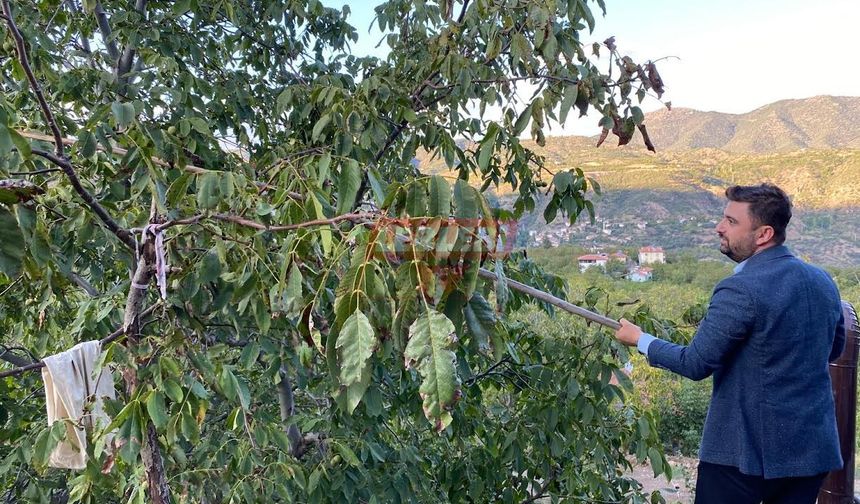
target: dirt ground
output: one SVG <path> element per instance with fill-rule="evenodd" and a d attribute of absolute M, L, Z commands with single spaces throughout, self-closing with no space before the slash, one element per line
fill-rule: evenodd
<path fill-rule="evenodd" d="M 671 482 L 666 480 L 665 475 L 654 479 L 652 470 L 649 464 L 634 464 L 633 477 L 643 484 L 645 492 L 649 493 L 654 490 L 659 490 L 668 504 L 689 504 L 693 503 L 696 474 L 697 459 L 688 457 L 672 456 L 667 457 L 672 467 L 673 475 Z M 855 478 L 854 492 L 860 495 L 860 478 Z M 856 468 L 860 469 L 860 465 L 855 464 Z M 860 477 L 860 471 L 855 475 Z M 860 463 L 860 456 L 856 462 Z"/>
<path fill-rule="evenodd" d="M 658 489 L 668 504 L 685 504 L 693 502 L 693 493 L 696 476 L 696 465 L 698 461 L 694 458 L 675 456 L 669 456 L 668 459 L 672 468 L 673 476 L 671 482 L 666 480 L 665 476 L 654 477 L 650 464 L 639 464 L 634 462 L 633 477 L 641 483 L 646 494 Z"/>

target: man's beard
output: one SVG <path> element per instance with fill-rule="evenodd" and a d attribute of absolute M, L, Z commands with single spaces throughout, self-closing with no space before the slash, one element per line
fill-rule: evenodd
<path fill-rule="evenodd" d="M 735 262 L 739 263 L 747 259 L 753 255 L 755 250 L 753 238 L 736 243 L 731 243 L 725 237 L 720 237 L 720 252 L 728 257 Z"/>

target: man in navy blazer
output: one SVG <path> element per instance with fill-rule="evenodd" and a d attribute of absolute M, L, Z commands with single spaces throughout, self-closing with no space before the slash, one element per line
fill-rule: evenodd
<path fill-rule="evenodd" d="M 642 332 L 640 328 L 623 319 L 615 337 L 646 355 L 649 363 L 697 381 L 713 375 L 713 391 L 702 437 L 695 503 L 699 504 L 814 503 L 826 473 L 842 467 L 828 364 L 840 355 L 844 346 L 844 325 L 839 292 L 827 273 L 794 257 L 783 244 L 787 225 L 791 217 L 791 204 L 786 194 L 776 186 L 764 184 L 756 186 L 732 186 L 725 191 L 728 201 L 721 222 L 716 226 L 721 252 L 736 262 L 735 273 L 716 285 L 706 314 L 689 346 L 673 344 Z"/>

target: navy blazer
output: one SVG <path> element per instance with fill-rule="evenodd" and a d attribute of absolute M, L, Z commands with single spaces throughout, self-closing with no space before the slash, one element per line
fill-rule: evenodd
<path fill-rule="evenodd" d="M 706 462 L 737 467 L 742 473 L 772 478 L 816 475 L 842 467 L 828 364 L 840 356 L 844 347 L 844 322 L 839 291 L 827 273 L 794 257 L 784 245 L 767 249 L 749 258 L 741 271 L 721 281 L 714 290 L 707 313 L 688 347 L 656 339 L 647 350 L 649 363 L 695 380 L 701 380 L 713 374 L 713 391 L 701 442 L 700 459 Z"/>

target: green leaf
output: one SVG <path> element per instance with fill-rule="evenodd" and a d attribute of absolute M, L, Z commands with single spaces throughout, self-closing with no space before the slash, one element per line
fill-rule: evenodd
<path fill-rule="evenodd" d="M 355 202 L 361 183 L 362 173 L 356 160 L 350 160 L 342 166 L 338 179 L 338 184 L 337 188 L 338 194 L 337 214 L 340 215 L 351 212 L 355 204 Z"/>
<path fill-rule="evenodd" d="M 644 114 L 642 110 L 638 107 L 634 106 L 635 107 L 631 107 L 631 113 L 634 124 L 638 126 L 642 124 L 644 120 Z"/>
<path fill-rule="evenodd" d="M 77 142 L 76 144 L 78 148 L 79 155 L 84 158 L 92 157 L 96 151 L 97 142 L 95 137 L 89 130 L 81 130 L 78 136 Z"/>
<path fill-rule="evenodd" d="M 522 112 L 515 123 L 513 132 L 514 136 L 519 136 L 525 129 L 528 124 L 531 117 L 534 104 L 532 103 Z"/>
<path fill-rule="evenodd" d="M 427 200 L 426 191 L 423 185 L 417 182 L 410 185 L 407 193 L 406 206 L 406 211 L 409 216 L 423 216 L 427 215 Z"/>
<path fill-rule="evenodd" d="M 317 180 L 320 185 L 321 186 L 329 176 L 332 158 L 330 153 L 326 152 L 320 157 L 317 168 Z"/>
<path fill-rule="evenodd" d="M 341 366 L 339 378 L 342 385 L 348 386 L 360 381 L 368 360 L 372 355 L 377 343 L 375 334 L 368 318 L 361 311 L 356 310 L 344 323 L 337 337 L 336 347 L 340 352 L 340 360 Z"/>
<path fill-rule="evenodd" d="M 14 129 L 9 128 L 8 131 L 9 136 L 21 156 L 25 159 L 29 159 L 32 156 L 30 143 L 28 139 L 24 137 Z"/>
<path fill-rule="evenodd" d="M 175 208 L 186 194 L 189 187 L 193 179 L 193 174 L 189 173 L 184 173 L 171 183 L 166 194 L 166 203 L 169 208 Z"/>
<path fill-rule="evenodd" d="M 451 191 L 448 183 L 442 176 L 436 175 L 430 178 L 429 185 L 429 192 L 430 196 L 429 203 L 429 216 L 439 216 L 445 218 L 449 217 L 451 212 L 450 201 L 451 203 Z"/>
<path fill-rule="evenodd" d="M 261 351 L 260 345 L 255 342 L 251 342 L 244 347 L 240 355 L 239 366 L 245 369 L 248 369 L 252 367 L 256 364 Z"/>
<path fill-rule="evenodd" d="M 12 140 L 9 128 L 4 124 L 0 121 L 0 156 L 4 156 L 12 150 L 13 146 Z"/>
<path fill-rule="evenodd" d="M 348 464 L 353 467 L 357 467 L 362 466 L 360 462 L 354 451 L 347 446 L 339 442 L 331 442 L 334 449 L 342 458 Z"/>
<path fill-rule="evenodd" d="M 219 385 L 224 395 L 229 399 L 236 401 L 239 397 L 239 385 L 236 377 L 229 368 L 223 368 L 219 378 Z"/>
<path fill-rule="evenodd" d="M 496 317 L 492 307 L 482 295 L 475 293 L 464 308 L 464 314 L 467 326 L 469 330 L 477 340 L 479 350 L 485 353 L 489 353 L 491 349 L 491 334 L 495 331 Z"/>
<path fill-rule="evenodd" d="M 210 209 L 216 206 L 220 200 L 220 176 L 218 172 L 208 171 L 198 175 L 197 187 L 197 204 L 200 209 Z"/>
<path fill-rule="evenodd" d="M 123 126 L 123 127 L 129 125 L 135 118 L 135 110 L 132 103 L 115 101 L 111 105 L 112 112 L 117 121 L 118 125 Z"/>
<path fill-rule="evenodd" d="M 478 217 L 478 208 L 480 195 L 478 194 L 477 190 L 472 187 L 464 180 L 458 179 L 455 184 L 453 193 L 454 197 L 455 211 L 455 216 L 459 218 L 473 219 Z"/>
<path fill-rule="evenodd" d="M 663 473 L 664 472 L 663 461 L 662 457 L 659 451 L 655 447 L 651 447 L 648 451 L 648 457 L 654 473 L 655 477 Z"/>
<path fill-rule="evenodd" d="M 498 136 L 499 130 L 498 126 L 494 122 L 488 127 L 487 134 L 481 142 L 478 159 L 478 164 L 482 172 L 486 172 L 489 165 L 489 160 L 495 148 L 496 140 Z"/>
<path fill-rule="evenodd" d="M 553 178 L 553 184 L 555 188 L 555 192 L 560 194 L 566 192 L 573 186 L 574 182 L 573 175 L 568 171 L 562 171 L 555 174 Z"/>
<path fill-rule="evenodd" d="M 574 84 L 566 86 L 563 98 L 560 105 L 560 111 L 559 122 L 563 125 L 566 121 L 567 116 L 569 112 L 576 100 L 578 95 L 578 86 Z"/>
<path fill-rule="evenodd" d="M 167 395 L 171 400 L 178 403 L 183 400 L 184 394 L 182 388 L 177 381 L 172 378 L 168 378 L 164 380 L 164 388 Z"/>
<path fill-rule="evenodd" d="M 199 275 L 199 281 L 203 283 L 211 282 L 217 279 L 221 273 L 221 263 L 220 259 L 215 251 L 210 251 L 202 258 Z"/>
<path fill-rule="evenodd" d="M 205 119 L 196 116 L 192 116 L 187 118 L 193 129 L 204 135 L 212 136 L 212 134 L 207 123 Z"/>
<path fill-rule="evenodd" d="M 296 317 L 302 308 L 302 282 L 303 278 L 299 267 L 297 263 L 293 261 L 290 271 L 284 293 L 285 302 L 284 310 L 289 317 Z"/>
<path fill-rule="evenodd" d="M 455 368 L 456 356 L 451 349 L 456 342 L 456 338 L 454 325 L 444 314 L 431 310 L 426 312 L 413 323 L 409 331 L 410 338 L 404 353 L 407 367 L 416 368 L 423 378 L 419 391 L 423 399 L 424 414 L 438 432 L 446 428 L 453 419 L 450 411 L 461 396 L 460 381 Z"/>
<path fill-rule="evenodd" d="M 146 402 L 146 408 L 150 418 L 157 429 L 161 429 L 168 424 L 168 420 L 167 409 L 165 403 L 164 394 L 160 391 L 153 391 L 148 395 Z"/>
<path fill-rule="evenodd" d="M 317 121 L 313 128 L 311 140 L 315 143 L 317 141 L 325 128 L 331 120 L 331 113 L 326 113 Z"/>
<path fill-rule="evenodd" d="M 328 226 L 321 226 L 319 229 L 320 239 L 323 249 L 324 254 L 327 258 L 330 254 L 332 249 L 332 229 Z M 317 219 L 322 219 L 326 218 L 321 204 L 315 195 L 312 193 L 310 198 L 313 204 L 315 214 Z"/>
<path fill-rule="evenodd" d="M 377 169 L 376 168 L 372 168 L 367 171 L 368 180 L 374 196 L 375 201 L 378 206 L 382 206 L 382 203 L 386 200 L 387 185 Z"/>
<path fill-rule="evenodd" d="M 20 272 L 21 264 L 24 256 L 25 246 L 23 234 L 18 226 L 17 220 L 13 214 L 4 207 L 0 207 L 0 270 L 10 278 L 16 278 Z"/>

